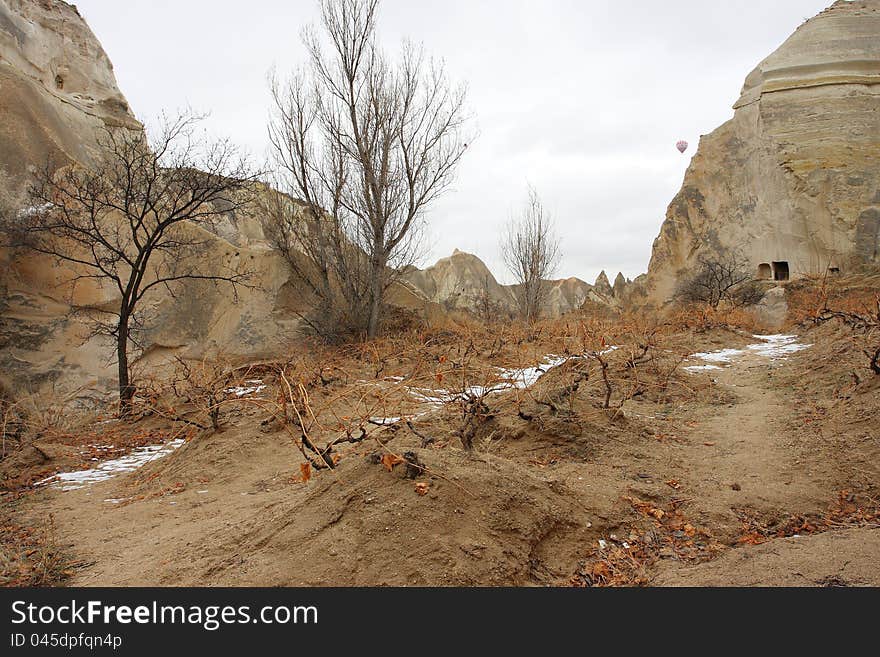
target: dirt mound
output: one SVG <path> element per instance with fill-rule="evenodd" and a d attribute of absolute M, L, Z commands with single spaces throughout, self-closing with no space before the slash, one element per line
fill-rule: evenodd
<path fill-rule="evenodd" d="M 435 454 L 423 454 L 424 462 L 443 471 L 444 478 L 426 476 L 418 479 L 429 484 L 426 494 L 419 495 L 412 480 L 404 479 L 402 466 L 389 474 L 383 466 L 362 460 L 338 473 L 338 479 L 325 473 L 321 480 L 308 483 L 303 498 L 289 500 L 253 517 L 243 526 L 239 525 L 219 547 L 221 551 L 244 556 L 243 569 L 254 563 L 264 579 L 275 584 L 372 585 L 502 585 L 550 584 L 565 578 L 579 558 L 574 546 L 587 539 L 590 516 L 563 484 L 550 482 L 531 470 L 491 456 L 473 458 L 460 452 L 449 452 L 441 461 Z M 245 583 L 239 572 L 217 569 L 210 574 L 211 581 Z"/>
<path fill-rule="evenodd" d="M 297 452 L 282 434 L 250 433 L 251 427 L 194 439 L 170 456 L 149 464 L 135 474 L 83 490 L 65 492 L 66 500 L 91 518 L 67 516 L 62 531 L 76 543 L 99 546 L 88 558 L 101 564 L 73 580 L 76 584 L 271 585 L 511 585 L 550 584 L 565 580 L 578 562 L 580 544 L 590 539 L 593 514 L 578 502 L 577 496 L 552 474 L 490 455 L 466 453 L 456 449 L 421 449 L 415 436 L 403 434 L 389 439 L 389 448 L 416 457 L 426 470 L 414 479 L 407 478 L 405 464 L 393 464 L 391 472 L 372 446 L 346 456 L 335 470 L 312 473 L 307 482 L 296 467 Z M 154 540 L 143 541 L 145 528 Z M 94 515 L 95 505 L 107 511 Z"/>
<path fill-rule="evenodd" d="M 768 543 L 729 551 L 714 561 L 683 568 L 671 562 L 662 564 L 652 584 L 662 586 L 880 586 L 880 528 L 855 528 L 808 536 L 791 537 Z"/>

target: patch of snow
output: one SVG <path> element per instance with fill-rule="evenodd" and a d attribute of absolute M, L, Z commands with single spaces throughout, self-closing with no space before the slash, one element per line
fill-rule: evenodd
<path fill-rule="evenodd" d="M 753 337 L 757 338 L 763 341 L 762 343 L 751 345 L 747 348 L 762 356 L 764 356 L 774 359 L 784 358 L 786 355 L 800 351 L 813 345 L 807 344 L 797 343 L 797 335 L 754 335 Z"/>
<path fill-rule="evenodd" d="M 236 395 L 238 397 L 246 396 L 258 393 L 267 388 L 267 386 L 263 383 L 261 379 L 254 379 L 244 381 L 249 385 L 242 386 L 238 386 L 226 389 L 225 392 Z"/>
<path fill-rule="evenodd" d="M 584 357 L 580 355 L 562 356 L 551 354 L 546 356 L 537 366 L 523 368 L 498 368 L 497 382 L 489 386 L 471 386 L 458 393 L 443 389 L 407 388 L 409 394 L 421 403 L 433 406 L 440 406 L 463 398 L 467 396 L 481 397 L 507 390 L 528 388 L 534 385 L 547 372 L 571 360 L 580 359 Z M 611 346 L 598 353 L 603 355 L 618 350 L 618 346 Z"/>
<path fill-rule="evenodd" d="M 45 213 L 53 207 L 53 204 L 48 202 L 40 205 L 30 206 L 19 210 L 18 217 L 25 218 Z"/>
<path fill-rule="evenodd" d="M 692 354 L 689 358 L 695 358 L 711 362 L 731 363 L 732 359 L 745 353 L 744 350 L 729 348 L 731 349 L 724 349 L 712 352 L 703 352 Z"/>
<path fill-rule="evenodd" d="M 569 357 L 562 357 L 554 355 L 548 355 L 543 361 L 536 366 L 520 369 L 501 369 L 499 378 L 510 384 L 506 387 L 515 388 L 526 388 L 530 387 L 536 383 L 540 377 L 548 371 L 563 364 L 569 360 Z"/>
<path fill-rule="evenodd" d="M 682 369 L 692 372 L 704 371 L 713 370 L 722 370 L 723 368 L 717 365 L 711 364 L 704 365 L 699 365 L 687 366 Z"/>
<path fill-rule="evenodd" d="M 370 423 L 380 426 L 389 426 L 401 421 L 402 417 L 370 417 L 369 420 Z"/>
<path fill-rule="evenodd" d="M 806 349 L 812 345 L 797 342 L 798 336 L 777 334 L 778 335 L 752 335 L 763 342 L 749 345 L 744 349 L 727 348 L 711 352 L 702 352 L 693 354 L 688 358 L 727 365 L 731 363 L 734 359 L 747 353 L 751 353 L 774 360 L 784 359 L 788 355 Z M 707 364 L 705 365 L 694 365 L 683 367 L 687 371 L 694 372 L 725 369 L 719 365 Z"/>
<path fill-rule="evenodd" d="M 37 486 L 48 484 L 59 488 L 63 491 L 75 490 L 96 483 L 102 482 L 121 474 L 134 471 L 148 463 L 168 455 L 181 446 L 185 441 L 181 439 L 176 439 L 162 445 L 154 445 L 137 448 L 127 455 L 116 459 L 108 460 L 91 469 L 62 473 L 58 473 L 36 483 Z"/>

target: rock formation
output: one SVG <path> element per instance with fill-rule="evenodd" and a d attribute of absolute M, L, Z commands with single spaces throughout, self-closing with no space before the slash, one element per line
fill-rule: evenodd
<path fill-rule="evenodd" d="M 663 303 L 673 295 L 677 281 L 688 275 L 700 254 L 729 249 L 741 250 L 757 278 L 782 278 L 848 270 L 880 261 L 880 30 L 880 0 L 840 1 L 800 26 L 791 37 L 747 76 L 732 119 L 702 139 L 679 192 L 670 204 L 653 252 L 643 292 L 651 302 Z"/>
<path fill-rule="evenodd" d="M 452 256 L 438 260 L 435 264 L 423 270 L 414 269 L 406 274 L 406 282 L 429 300 L 439 304 L 449 310 L 464 310 L 475 311 L 488 300 L 491 305 L 506 314 L 514 314 L 516 310 L 516 286 L 499 284 L 494 276 L 482 260 L 476 256 L 456 249 Z M 545 312 L 550 316 L 559 316 L 579 307 L 589 298 L 593 298 L 592 286 L 577 278 L 572 277 L 567 279 L 548 281 L 549 287 Z"/>
<path fill-rule="evenodd" d="M 594 290 L 601 295 L 607 298 L 613 298 L 613 289 L 604 270 L 603 269 L 597 277 L 593 285 Z"/>
<path fill-rule="evenodd" d="M 33 168 L 77 162 L 87 164 L 100 155 L 99 137 L 104 127 L 141 129 L 116 83 L 111 63 L 100 44 L 74 7 L 58 0 L 0 0 L 0 165 L 18 186 L 24 184 Z M 254 282 L 260 289 L 244 290 L 235 303 L 230 289 L 210 284 L 190 283 L 177 298 L 145 297 L 146 330 L 138 337 L 144 348 L 139 364 L 146 365 L 173 354 L 191 357 L 221 354 L 230 358 L 268 354 L 287 341 L 299 321 L 294 311 L 301 309 L 301 300 L 288 283 L 288 267 L 265 245 L 259 220 L 255 217 L 229 216 L 216 235 L 207 233 L 206 260 L 232 267 L 244 266 L 255 272 Z M 94 338 L 73 309 L 116 305 L 116 291 L 99 284 L 64 285 L 76 272 L 34 252 L 0 252 L 0 373 L 20 393 L 52 383 L 68 390 L 96 382 L 95 390 L 113 390 L 114 371 L 108 357 L 113 351 L 107 338 Z"/>
<path fill-rule="evenodd" d="M 616 299 L 622 299 L 625 295 L 627 286 L 629 283 L 620 271 L 616 277 L 612 288 L 613 294 Z"/>
<path fill-rule="evenodd" d="M 12 176 L 21 177 L 29 166 L 42 166 L 50 157 L 60 165 L 69 160 L 88 163 L 96 154 L 95 138 L 103 126 L 139 127 L 117 85 L 110 60 L 73 5 L 53 0 L 0 0 L 0 142 L 0 163 Z"/>
<path fill-rule="evenodd" d="M 451 256 L 438 260 L 435 264 L 423 270 L 414 269 L 407 273 L 406 280 L 429 299 L 449 309 L 475 309 L 480 300 L 486 297 L 493 303 L 509 311 L 515 306 L 515 298 L 511 289 L 498 283 L 494 276 L 482 260 L 474 255 L 455 249 Z"/>

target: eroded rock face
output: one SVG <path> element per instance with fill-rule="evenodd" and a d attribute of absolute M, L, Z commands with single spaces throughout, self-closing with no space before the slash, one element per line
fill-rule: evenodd
<path fill-rule="evenodd" d="M 97 153 L 95 140 L 103 127 L 125 126 L 137 129 L 139 125 L 118 87 L 109 58 L 74 6 L 55 0 L 0 0 L 0 157 L 0 163 L 12 176 L 21 177 L 29 166 L 42 166 L 50 158 L 60 165 L 68 161 L 89 162 Z"/>
<path fill-rule="evenodd" d="M 438 260 L 435 264 L 423 270 L 415 269 L 406 274 L 406 282 L 428 299 L 450 310 L 478 311 L 486 297 L 493 306 L 505 313 L 516 314 L 516 285 L 501 285 L 479 257 L 456 249 L 452 256 Z M 548 281 L 548 291 L 545 312 L 548 316 L 556 317 L 582 306 L 587 299 L 598 300 L 592 286 L 577 278 L 571 278 Z"/>
<path fill-rule="evenodd" d="M 6 170 L 16 186 L 26 183 L 30 172 L 51 162 L 55 168 L 73 162 L 87 165 L 101 155 L 99 139 L 105 128 L 141 129 L 116 83 L 109 57 L 74 7 L 58 0 L 0 0 L 0 167 Z M 229 286 L 189 282 L 173 299 L 161 295 L 147 296 L 142 303 L 144 330 L 137 336 L 145 351 L 134 359 L 145 371 L 174 355 L 192 358 L 217 356 L 235 359 L 268 356 L 287 346 L 297 334 L 298 310 L 304 309 L 300 290 L 288 284 L 289 268 L 265 243 L 257 210 L 254 216 L 227 216 L 215 234 L 206 234 L 205 268 L 220 266 L 253 272 L 250 288 L 240 288 L 235 296 Z M 51 384 L 66 392 L 85 385 L 101 394 L 115 390 L 115 366 L 112 361 L 113 346 L 108 339 L 92 337 L 79 308 L 115 308 L 119 294 L 110 286 L 91 280 L 68 284 L 80 271 L 33 252 L 0 250 L 0 378 L 19 395 Z"/>
<path fill-rule="evenodd" d="M 757 277 L 794 277 L 834 270 L 847 271 L 867 263 L 877 263 L 880 231 L 880 0 L 840 1 L 805 23 L 776 51 L 758 65 L 747 78 L 732 119 L 701 140 L 679 193 L 670 204 L 660 235 L 656 238 L 644 290 L 649 300 L 660 304 L 671 298 L 678 280 L 688 275 L 701 253 L 724 249 L 740 249 Z"/>
<path fill-rule="evenodd" d="M 482 260 L 476 256 L 456 249 L 451 256 L 439 260 L 433 265 L 423 270 L 414 269 L 406 275 L 406 280 L 429 299 L 450 309 L 474 309 L 482 298 L 487 296 L 490 301 L 510 311 L 515 307 L 515 298 L 511 289 L 498 283 L 494 276 Z"/>
<path fill-rule="evenodd" d="M 598 275 L 593 287 L 598 293 L 606 297 L 613 297 L 613 289 L 604 270 Z"/>

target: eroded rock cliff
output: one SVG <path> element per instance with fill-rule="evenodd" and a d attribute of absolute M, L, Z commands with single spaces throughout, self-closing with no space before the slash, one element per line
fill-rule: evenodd
<path fill-rule="evenodd" d="M 96 155 L 96 137 L 104 126 L 139 126 L 117 84 L 109 58 L 74 6 L 54 0 L 0 0 L 0 157 L 0 161 L 12 176 L 21 177 L 29 166 L 40 166 L 50 158 L 60 164 L 70 160 L 88 162 Z"/>
<path fill-rule="evenodd" d="M 415 269 L 407 273 L 406 282 L 429 300 L 451 310 L 477 311 L 489 305 L 504 313 L 513 315 L 516 311 L 516 285 L 501 285 L 479 257 L 456 249 L 451 256 L 443 258 L 424 270 Z M 593 286 L 575 277 L 549 281 L 545 312 L 548 316 L 555 317 L 581 307 L 587 299 L 600 303 L 613 303 L 613 294 L 609 284 L 607 295 L 596 293 Z"/>
<path fill-rule="evenodd" d="M 30 173 L 51 163 L 55 168 L 74 162 L 87 165 L 102 155 L 99 140 L 105 128 L 142 129 L 117 85 L 110 60 L 75 7 L 59 0 L 0 0 L 0 164 L 15 186 L 27 184 Z M 264 241 L 258 217 L 228 215 L 215 234 L 206 234 L 205 264 L 253 271 L 252 288 L 240 289 L 236 299 L 226 286 L 200 283 L 189 284 L 174 298 L 156 296 L 143 299 L 144 327 L 137 337 L 144 350 L 135 359 L 144 367 L 175 354 L 194 359 L 211 354 L 232 358 L 266 356 L 288 342 L 299 322 L 295 311 L 304 309 L 297 290 L 288 284 L 289 269 Z M 80 271 L 29 251 L 0 250 L 0 375 L 5 385 L 20 394 L 49 385 L 68 391 L 86 385 L 101 393 L 114 390 L 113 348 L 108 338 L 92 337 L 82 309 L 115 307 L 118 294 L 112 287 L 93 281 L 70 282 Z"/>
<path fill-rule="evenodd" d="M 700 254 L 729 249 L 740 250 L 758 278 L 780 278 L 849 270 L 868 263 L 877 263 L 880 231 L 880 0 L 839 1 L 799 27 L 787 41 L 748 74 L 732 119 L 701 140 L 680 191 L 672 201 L 657 239 L 642 290 L 650 301 L 661 304 L 672 297 L 678 281 L 690 274 Z"/>

